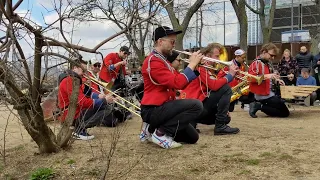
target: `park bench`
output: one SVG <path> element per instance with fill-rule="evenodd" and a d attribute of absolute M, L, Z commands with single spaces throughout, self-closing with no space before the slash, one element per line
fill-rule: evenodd
<path fill-rule="evenodd" d="M 313 92 L 320 88 L 320 86 L 281 86 L 280 89 L 281 94 L 281 98 L 287 100 L 285 101 L 290 101 L 294 100 L 294 102 L 303 102 L 304 105 L 309 106 L 310 106 L 311 95 L 312 93 Z"/>

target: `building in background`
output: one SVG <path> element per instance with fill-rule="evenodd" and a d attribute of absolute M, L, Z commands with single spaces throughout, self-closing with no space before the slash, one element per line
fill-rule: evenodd
<path fill-rule="evenodd" d="M 248 44 L 258 44 L 262 42 L 262 34 L 261 27 L 260 23 L 259 16 L 250 10 L 251 9 L 246 8 L 248 20 Z M 247 0 L 248 6 L 249 4 L 252 8 L 257 9 L 260 7 L 259 4 L 259 0 Z"/>
<path fill-rule="evenodd" d="M 320 17 L 318 8 L 313 0 L 293 0 L 293 4 L 291 0 L 277 0 L 277 3 L 271 36 L 271 42 L 288 42 L 292 40 L 291 34 L 292 26 L 293 28 L 293 41 L 307 41 L 317 33 L 318 24 L 320 23 Z M 293 27 L 291 21 L 292 13 L 292 7 L 293 5 Z"/>

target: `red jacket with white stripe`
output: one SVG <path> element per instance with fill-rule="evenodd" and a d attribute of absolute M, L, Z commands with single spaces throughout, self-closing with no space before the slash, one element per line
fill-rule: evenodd
<path fill-rule="evenodd" d="M 249 86 L 249 91 L 255 94 L 267 96 L 270 92 L 270 79 L 266 80 L 263 80 L 261 84 L 259 86 L 255 79 L 251 78 L 249 78 L 250 81 Z M 263 63 L 260 58 L 253 61 L 253 62 L 250 66 L 248 72 L 250 74 L 257 76 L 265 75 L 270 73 L 270 71 L 268 63 Z"/>
<path fill-rule="evenodd" d="M 205 68 L 203 67 L 199 67 L 198 70 L 200 72 L 200 76 L 196 79 L 191 82 L 186 88 L 181 91 L 180 96 L 181 99 L 197 99 L 201 101 L 202 101 L 207 97 L 208 97 L 210 91 L 216 91 L 224 85 L 232 81 L 233 77 L 230 73 L 223 77 L 225 78 L 218 79 L 214 78 L 212 73 Z"/>
<path fill-rule="evenodd" d="M 181 73 L 177 72 L 172 66 L 170 62 L 166 60 L 166 58 L 155 50 L 144 60 L 142 67 L 142 74 L 144 82 L 144 93 L 143 97 L 141 101 L 141 105 L 154 105 L 159 106 L 166 102 L 170 101 L 175 99 L 176 94 L 176 90 L 186 88 L 187 84 L 197 77 L 194 71 L 193 71 L 188 67 Z"/>

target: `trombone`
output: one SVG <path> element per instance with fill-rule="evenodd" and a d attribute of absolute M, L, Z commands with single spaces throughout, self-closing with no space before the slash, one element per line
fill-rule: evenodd
<path fill-rule="evenodd" d="M 264 79 L 264 75 L 258 76 L 252 75 L 247 72 L 242 71 L 238 71 L 238 73 L 242 74 L 247 77 L 252 78 L 256 80 L 258 84 L 262 84 L 261 83 Z M 231 61 L 229 61 L 227 62 L 215 59 L 207 57 L 204 57 L 203 59 L 211 62 L 218 63 L 219 63 L 226 66 L 230 66 L 234 63 Z M 174 48 L 174 51 L 176 51 L 180 53 L 188 55 L 192 55 L 193 54 L 189 52 L 176 50 Z M 216 69 L 210 66 L 200 64 L 199 66 L 202 66 L 209 69 L 216 70 Z M 188 63 L 190 63 L 190 61 L 185 59 L 181 59 L 185 62 Z"/>
<path fill-rule="evenodd" d="M 140 107 L 139 107 L 125 99 L 118 95 L 114 92 L 109 89 L 110 85 L 110 83 L 106 83 L 98 80 L 92 77 L 85 75 L 83 75 L 85 78 L 103 87 L 107 92 L 112 94 L 112 95 L 116 96 L 116 98 L 126 102 L 127 103 L 132 107 L 133 107 L 137 110 L 139 111 L 141 110 Z M 138 116 L 140 117 L 142 116 L 135 111 L 126 106 L 118 101 L 113 101 L 117 104 L 125 109 Z"/>

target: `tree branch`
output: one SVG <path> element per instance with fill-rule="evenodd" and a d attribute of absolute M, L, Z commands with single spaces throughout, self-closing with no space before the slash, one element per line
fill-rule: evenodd
<path fill-rule="evenodd" d="M 246 1 L 245 2 L 244 0 L 245 4 L 249 10 L 256 14 L 261 14 L 261 7 L 260 10 L 256 10 L 251 7 Z"/>

